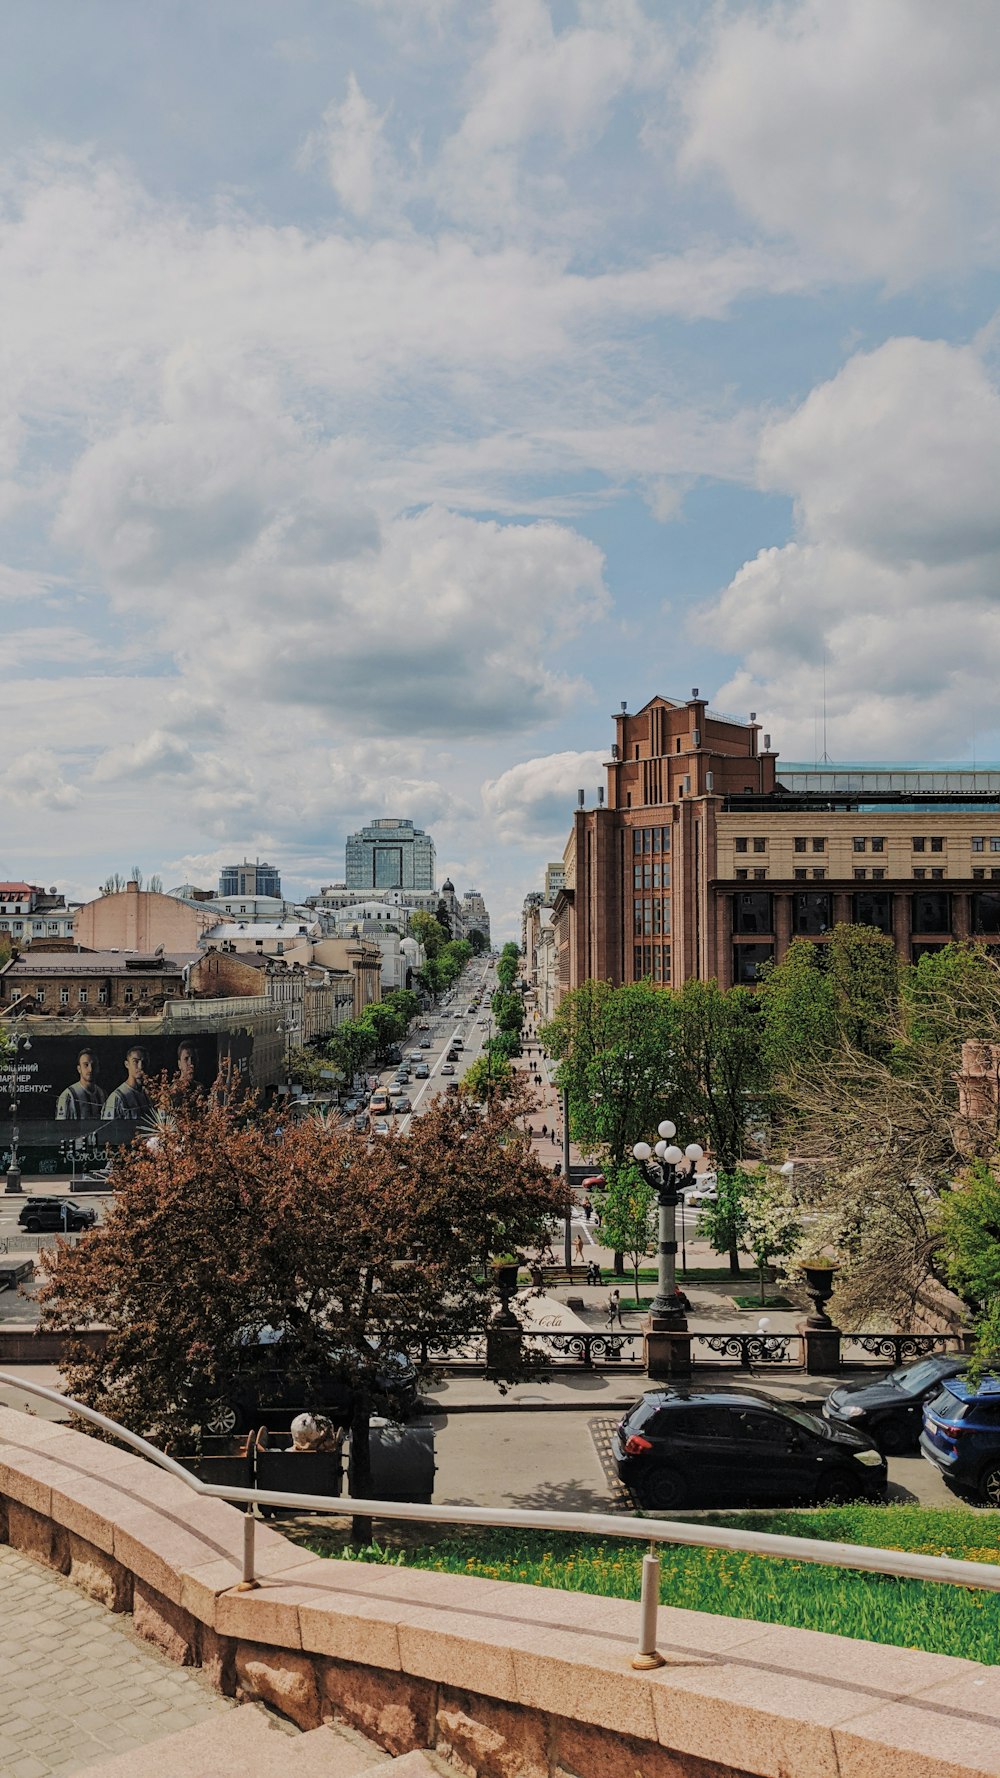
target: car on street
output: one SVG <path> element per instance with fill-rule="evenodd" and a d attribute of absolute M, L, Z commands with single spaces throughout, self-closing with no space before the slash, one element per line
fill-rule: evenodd
<path fill-rule="evenodd" d="M 878 1378 L 839 1384 L 823 1402 L 822 1415 L 831 1425 L 864 1433 L 887 1455 L 918 1451 L 923 1421 L 923 1406 L 940 1392 L 945 1382 L 962 1373 L 969 1361 L 954 1352 L 933 1354 L 916 1362 L 903 1365 Z"/>
<path fill-rule="evenodd" d="M 378 1118 L 372 1125 L 371 1134 L 377 1136 L 388 1136 L 390 1133 L 390 1127 L 388 1121 L 384 1118 Z"/>
<path fill-rule="evenodd" d="M 620 1421 L 611 1444 L 619 1476 L 644 1506 L 663 1511 L 744 1500 L 771 1505 L 884 1498 L 887 1482 L 886 1459 L 863 1434 L 840 1430 L 793 1404 L 747 1390 L 666 1386 L 646 1392 Z"/>
<path fill-rule="evenodd" d="M 983 1506 L 1000 1507 L 1000 1376 L 986 1375 L 975 1385 L 959 1375 L 946 1380 L 942 1388 L 924 1407 L 923 1428 L 919 1442 L 921 1454 L 938 1469 L 950 1485 L 974 1495 Z"/>
<path fill-rule="evenodd" d="M 409 1052 L 409 1060 L 412 1062 L 419 1062 L 421 1059 L 421 1051 L 419 1047 Z"/>
<path fill-rule="evenodd" d="M 403 1083 L 395 1082 L 388 1087 L 388 1095 L 390 1102 L 394 1102 L 405 1095 Z"/>
<path fill-rule="evenodd" d="M 343 1104 L 342 1109 L 345 1114 L 349 1115 L 353 1115 L 357 1113 L 359 1109 L 359 1103 L 357 1099 L 353 1097 L 347 1099 Z"/>
<path fill-rule="evenodd" d="M 455 1068 L 451 1062 L 445 1062 L 441 1067 L 440 1073 L 444 1076 L 454 1076 L 455 1072 Z"/>
<path fill-rule="evenodd" d="M 716 1175 L 712 1172 L 697 1176 L 692 1184 L 686 1187 L 682 1184 L 682 1194 L 685 1203 L 694 1206 L 717 1202 L 718 1196 Z"/>
<path fill-rule="evenodd" d="M 430 1069 L 428 1063 L 424 1062 L 415 1067 L 414 1073 L 415 1079 L 427 1079 L 430 1075 Z"/>
<path fill-rule="evenodd" d="M 21 1209 L 18 1218 L 18 1225 L 29 1233 L 57 1231 L 62 1232 L 79 1232 L 93 1227 L 97 1221 L 97 1212 L 91 1207 L 78 1206 L 73 1199 L 57 1196 L 29 1197 Z"/>
<path fill-rule="evenodd" d="M 305 1410 L 327 1414 L 337 1425 L 348 1425 L 356 1390 L 351 1378 L 358 1376 L 358 1360 L 342 1348 L 331 1346 L 323 1359 L 306 1364 L 292 1332 L 266 1327 L 246 1341 L 246 1358 L 236 1364 L 217 1398 L 206 1407 L 203 1431 L 224 1437 L 262 1424 L 279 1429 L 294 1415 Z M 364 1340 L 364 1369 L 370 1369 L 373 1410 L 396 1420 L 406 1420 L 418 1406 L 418 1379 L 414 1365 L 405 1352 L 381 1348 L 377 1336 Z"/>
<path fill-rule="evenodd" d="M 431 1048 L 431 1039 L 427 1037 L 420 1040 L 420 1050 L 423 1051 Z"/>
<path fill-rule="evenodd" d="M 368 1127 L 368 1114 L 364 1112 L 358 1112 L 353 1119 L 353 1127 L 356 1132 L 364 1132 Z"/>
<path fill-rule="evenodd" d="M 446 1060 L 450 1063 L 458 1060 L 458 1049 L 453 1045 L 446 1053 Z"/>
<path fill-rule="evenodd" d="M 393 1107 L 394 1111 L 398 1115 L 406 1114 L 412 1111 L 412 1102 L 405 1094 L 394 1100 Z"/>

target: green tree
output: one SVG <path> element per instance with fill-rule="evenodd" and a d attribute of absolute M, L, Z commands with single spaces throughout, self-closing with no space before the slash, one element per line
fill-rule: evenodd
<path fill-rule="evenodd" d="M 642 1259 L 649 1253 L 652 1242 L 652 1219 L 657 1195 L 634 1163 L 628 1166 L 606 1168 L 607 1187 L 601 1207 L 601 1231 L 604 1244 L 626 1257 L 632 1270 L 635 1297 L 638 1302 L 640 1294 L 640 1271 Z"/>
<path fill-rule="evenodd" d="M 435 917 L 422 910 L 417 910 L 410 915 L 409 924 L 410 934 L 422 947 L 428 960 L 435 960 L 448 941 L 450 935 Z"/>
<path fill-rule="evenodd" d="M 443 899 L 438 901 L 435 917 L 438 923 L 446 934 L 447 940 L 451 940 L 453 936 L 451 917 L 446 904 Z"/>
<path fill-rule="evenodd" d="M 674 997 L 644 982 L 615 988 L 608 982 L 588 981 L 564 997 L 553 1019 L 540 1033 L 546 1048 L 559 1062 L 556 1085 L 568 1091 L 571 1135 L 585 1152 L 597 1154 L 615 1169 L 628 1168 L 634 1143 L 654 1137 L 657 1126 L 670 1112 L 676 1026 Z"/>
<path fill-rule="evenodd" d="M 473 955 L 478 956 L 483 955 L 489 948 L 489 942 L 485 934 L 475 927 L 469 934 L 468 939 Z"/>
<path fill-rule="evenodd" d="M 485 1102 L 495 1093 L 505 1098 L 509 1095 L 516 1077 L 508 1059 L 489 1048 L 473 1062 L 462 1077 L 461 1090 L 475 1101 Z"/>
<path fill-rule="evenodd" d="M 509 941 L 503 946 L 497 966 L 497 979 L 500 987 L 508 990 L 514 987 L 520 966 L 520 952 L 518 947 L 513 941 Z"/>
<path fill-rule="evenodd" d="M 357 1020 L 352 1020 L 344 1023 L 325 1044 L 326 1053 L 343 1074 L 349 1086 L 355 1075 L 362 1073 L 375 1054 L 377 1046 L 377 1036 L 372 1027 Z"/>
<path fill-rule="evenodd" d="M 336 1084 L 331 1077 L 335 1066 L 329 1056 L 314 1048 L 296 1048 L 289 1051 L 287 1062 L 287 1074 L 289 1081 L 299 1083 L 306 1093 L 330 1093 Z"/>
<path fill-rule="evenodd" d="M 760 1170 L 752 1176 L 743 1200 L 744 1224 L 744 1242 L 752 1255 L 758 1270 L 760 1305 L 766 1305 L 766 1272 L 773 1262 L 790 1254 L 802 1237 L 802 1227 L 795 1208 L 790 1204 L 783 1180 Z"/>
<path fill-rule="evenodd" d="M 793 940 L 780 964 L 767 964 L 762 971 L 758 998 L 763 1017 L 762 1046 L 765 1065 L 776 1086 L 793 1080 L 799 1073 L 821 1067 L 837 1046 L 840 1036 L 832 980 L 825 966 L 827 946 L 802 937 Z"/>
<path fill-rule="evenodd" d="M 716 1200 L 705 1203 L 699 1212 L 699 1233 L 705 1236 L 716 1253 L 728 1255 L 731 1276 L 740 1277 L 740 1249 L 744 1242 L 747 1228 L 747 1203 L 752 1187 L 749 1175 L 742 1169 L 720 1169 L 716 1173 Z"/>
<path fill-rule="evenodd" d="M 740 987 L 723 992 L 715 981 L 690 979 L 672 999 L 675 1024 L 670 1073 L 672 1108 L 669 1113 L 685 1141 L 697 1140 L 710 1152 L 718 1170 L 732 1173 L 740 1161 L 759 1151 L 770 1113 L 770 1080 L 764 1058 L 762 1013 L 758 993 Z"/>
<path fill-rule="evenodd" d="M 972 1163 L 959 1178 L 955 1189 L 942 1197 L 937 1210 L 936 1231 L 940 1237 L 943 1269 L 946 1279 L 970 1307 L 975 1331 L 975 1369 L 996 1367 L 1000 1353 L 1000 1180 L 993 1164 L 982 1160 Z"/>

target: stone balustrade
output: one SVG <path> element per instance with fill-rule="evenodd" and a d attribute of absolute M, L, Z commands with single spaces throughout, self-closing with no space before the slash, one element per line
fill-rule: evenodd
<path fill-rule="evenodd" d="M 265 1701 L 306 1730 L 336 1720 L 361 1731 L 394 1755 L 429 1748 L 470 1778 L 836 1778 L 951 1778 L 1000 1773 L 1000 1674 L 973 1662 L 661 1606 L 658 1644 L 667 1665 L 651 1673 L 632 1670 L 639 1607 L 629 1602 L 472 1578 L 314 1558 L 265 1525 L 257 1527 L 257 1589 L 239 1592 L 242 1514 L 220 1501 L 198 1497 L 179 1480 L 116 1447 L 11 1409 L 0 1409 L 0 1536 L 116 1611 L 132 1612 L 134 1629 L 178 1663 L 199 1664 L 225 1695 Z"/>

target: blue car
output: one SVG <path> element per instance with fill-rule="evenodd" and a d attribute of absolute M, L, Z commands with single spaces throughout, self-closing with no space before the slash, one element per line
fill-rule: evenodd
<path fill-rule="evenodd" d="M 938 1468 L 950 1484 L 975 1495 L 983 1505 L 1000 1508 L 1000 1377 L 991 1375 L 982 1379 L 977 1386 L 957 1376 L 947 1380 L 941 1390 L 924 1408 L 924 1428 L 920 1438 L 920 1449 L 925 1458 Z"/>

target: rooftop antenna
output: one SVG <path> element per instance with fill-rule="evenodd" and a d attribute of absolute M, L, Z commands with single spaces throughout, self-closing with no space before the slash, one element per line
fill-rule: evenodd
<path fill-rule="evenodd" d="M 823 750 L 820 763 L 828 764 L 832 762 L 827 750 L 827 692 L 826 681 L 827 659 L 827 650 L 824 640 L 823 653 L 822 706 Z"/>

